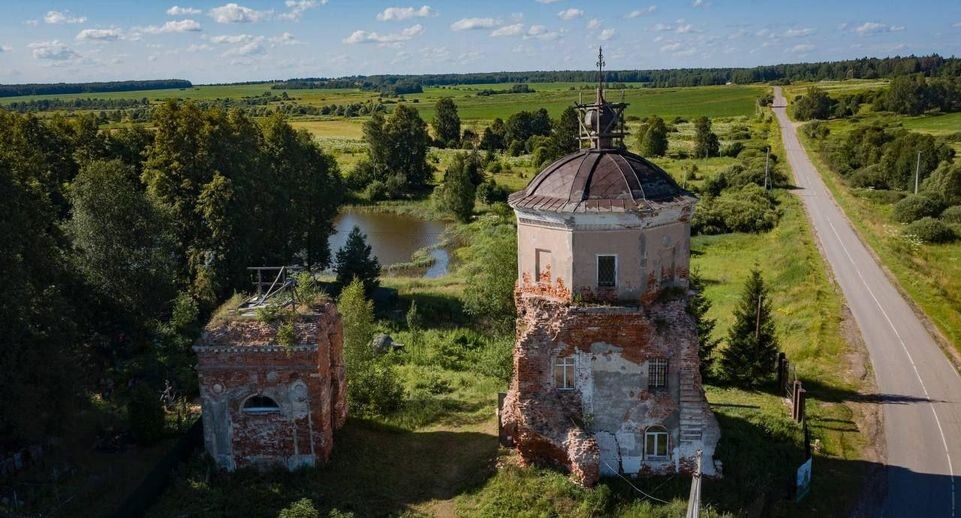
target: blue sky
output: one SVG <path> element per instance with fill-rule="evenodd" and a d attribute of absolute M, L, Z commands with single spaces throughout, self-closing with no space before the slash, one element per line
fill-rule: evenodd
<path fill-rule="evenodd" d="M 379 2 L 367 0 L 158 0 L 0 1 L 0 83 L 182 78 L 198 83 L 382 73 L 419 73 L 592 68 L 598 45 L 604 45 L 609 69 L 739 66 L 939 52 L 943 55 L 961 55 L 961 0 L 870 1 L 864 0 L 674 0 L 670 1 L 496 0 L 462 2 L 435 0 L 425 3 Z"/>

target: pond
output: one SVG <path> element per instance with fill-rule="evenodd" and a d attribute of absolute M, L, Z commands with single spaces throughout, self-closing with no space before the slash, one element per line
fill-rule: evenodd
<path fill-rule="evenodd" d="M 378 259 L 382 267 L 410 261 L 412 255 L 416 250 L 438 244 L 445 229 L 443 222 L 421 219 L 409 216 L 383 212 L 361 212 L 346 210 L 335 219 L 335 232 L 329 239 L 332 258 L 345 243 L 348 235 L 354 226 L 358 226 L 362 232 L 366 234 L 373 253 Z M 440 246 L 429 251 L 435 263 L 425 271 L 424 276 L 430 278 L 438 277 L 447 273 L 449 258 L 447 251 Z"/>

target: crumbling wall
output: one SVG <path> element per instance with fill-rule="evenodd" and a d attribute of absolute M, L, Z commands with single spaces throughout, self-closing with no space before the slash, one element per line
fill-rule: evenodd
<path fill-rule="evenodd" d="M 328 460 L 333 446 L 333 431 L 343 425 L 347 414 L 341 318 L 332 304 L 325 304 L 312 313 L 295 317 L 296 345 L 286 346 L 276 344 L 276 326 L 251 319 L 232 319 L 208 328 L 194 347 L 197 355 L 206 449 L 220 466 L 229 470 L 247 466 L 281 465 L 291 469 Z M 251 396 L 264 396 L 277 403 L 277 411 L 247 412 L 243 406 Z"/>
<path fill-rule="evenodd" d="M 693 324 L 682 297 L 639 307 L 611 306 L 572 306 L 562 299 L 547 297 L 520 285 L 517 294 L 518 320 L 514 359 L 514 377 L 504 405 L 504 424 L 525 462 L 554 464 L 570 470 L 581 484 L 592 485 L 599 475 L 665 473 L 689 470 L 697 448 L 705 451 L 705 473 L 714 473 L 711 459 L 719 433 L 717 423 L 704 400 L 698 368 L 697 343 Z M 696 417 L 704 423 L 700 441 L 681 441 L 680 411 L 682 382 L 693 388 L 694 401 L 687 390 L 684 404 L 696 406 Z M 644 456 L 645 431 L 651 426 L 663 426 L 669 433 L 670 460 L 656 461 Z M 574 358 L 575 390 L 557 390 L 553 381 L 553 360 L 561 355 Z M 648 390 L 648 362 L 655 358 L 668 359 L 668 379 L 666 389 Z"/>

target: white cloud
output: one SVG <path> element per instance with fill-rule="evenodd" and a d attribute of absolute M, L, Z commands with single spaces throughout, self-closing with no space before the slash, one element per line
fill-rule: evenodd
<path fill-rule="evenodd" d="M 656 5 L 652 5 L 646 8 L 634 10 L 627 14 L 627 18 L 631 19 L 652 14 L 656 11 L 657 7 Z"/>
<path fill-rule="evenodd" d="M 694 30 L 692 25 L 691 24 L 679 23 L 676 28 L 674 32 L 681 33 L 688 33 L 693 31 Z"/>
<path fill-rule="evenodd" d="M 814 50 L 815 46 L 811 44 L 799 44 L 787 49 L 787 52 L 796 54 L 800 54 L 808 52 Z"/>
<path fill-rule="evenodd" d="M 263 43 L 264 39 L 262 36 L 258 36 L 254 40 L 237 47 L 230 49 L 223 53 L 222 57 L 234 57 L 258 55 L 264 53 L 266 49 Z"/>
<path fill-rule="evenodd" d="M 0 45 L 0 53 L 12 51 L 12 47 L 5 45 Z"/>
<path fill-rule="evenodd" d="M 213 49 L 212 47 L 206 44 L 192 44 L 185 49 L 186 52 L 196 52 Z"/>
<path fill-rule="evenodd" d="M 499 28 L 491 32 L 490 36 L 494 37 L 498 37 L 517 36 L 521 35 L 525 32 L 524 24 L 520 23 L 515 23 L 517 24 L 506 25 Z"/>
<path fill-rule="evenodd" d="M 596 18 L 592 18 L 587 24 L 587 29 L 591 30 L 595 30 L 601 27 L 601 21 Z"/>
<path fill-rule="evenodd" d="M 318 6 L 319 5 L 325 5 L 328 0 L 286 0 L 285 5 L 290 10 L 277 16 L 281 19 L 299 21 L 304 13 L 308 10 Z M 265 12 L 264 15 L 268 16 L 270 12 Z"/>
<path fill-rule="evenodd" d="M 705 0 L 693 0 L 692 4 L 691 4 L 693 8 L 698 8 L 706 6 L 706 4 Z"/>
<path fill-rule="evenodd" d="M 652 26 L 652 30 L 656 32 L 664 32 L 671 31 L 673 30 L 673 26 L 668 24 L 660 23 L 660 22 Z"/>
<path fill-rule="evenodd" d="M 800 37 L 807 36 L 814 33 L 816 29 L 810 28 L 792 28 L 785 31 L 784 36 L 789 38 L 796 37 Z"/>
<path fill-rule="evenodd" d="M 254 40 L 255 36 L 248 34 L 238 34 L 236 35 L 223 35 L 213 36 L 209 38 L 209 41 L 215 44 L 233 44 L 246 43 Z"/>
<path fill-rule="evenodd" d="M 43 19 L 48 24 L 75 24 L 84 23 L 88 18 L 81 16 L 75 17 L 71 17 L 68 11 L 58 11 L 52 10 L 47 12 Z"/>
<path fill-rule="evenodd" d="M 674 42 L 660 47 L 661 52 L 673 52 L 678 50 L 682 47 L 681 43 L 677 42 Z"/>
<path fill-rule="evenodd" d="M 161 26 L 149 26 L 137 29 L 135 31 L 151 34 L 180 33 L 187 32 L 196 32 L 201 31 L 201 27 L 199 23 L 191 19 L 183 19 L 185 20 L 173 21 L 169 21 Z"/>
<path fill-rule="evenodd" d="M 180 16 L 195 15 L 200 14 L 203 12 L 199 9 L 188 7 L 181 7 L 176 5 L 169 8 L 165 13 L 170 16 Z"/>
<path fill-rule="evenodd" d="M 115 41 L 122 38 L 122 34 L 120 30 L 111 28 L 112 29 L 85 29 L 80 31 L 75 38 L 77 41 Z"/>
<path fill-rule="evenodd" d="M 599 40 L 604 41 L 609 40 L 614 37 L 615 33 L 615 29 L 611 28 L 608 28 L 601 31 L 598 37 Z"/>
<path fill-rule="evenodd" d="M 546 4 L 550 4 L 558 2 L 560 0 L 535 0 L 539 3 Z"/>
<path fill-rule="evenodd" d="M 959 28 L 961 28 L 961 21 L 960 21 L 953 24 L 952 23 L 952 27 Z"/>
<path fill-rule="evenodd" d="M 73 59 L 80 56 L 58 40 L 49 41 L 35 42 L 27 45 L 32 51 L 33 57 L 37 59 L 61 61 Z"/>
<path fill-rule="evenodd" d="M 542 25 L 531 25 L 525 35 L 525 39 L 538 39 L 547 41 L 554 40 L 560 37 L 561 33 L 557 31 L 551 31 Z"/>
<path fill-rule="evenodd" d="M 222 6 L 213 8 L 208 11 L 208 15 L 218 23 L 248 23 L 261 21 L 269 17 L 270 13 L 266 11 L 259 11 L 233 3 L 229 3 Z"/>
<path fill-rule="evenodd" d="M 351 35 L 341 41 L 346 44 L 377 43 L 383 45 L 393 44 L 409 40 L 423 33 L 424 29 L 422 25 L 418 24 L 404 29 L 398 33 L 380 34 L 376 32 L 372 32 L 361 30 L 354 31 Z"/>
<path fill-rule="evenodd" d="M 382 21 L 401 21 L 416 17 L 427 17 L 436 14 L 430 6 L 424 5 L 419 8 L 409 7 L 389 7 L 377 14 L 376 19 Z"/>
<path fill-rule="evenodd" d="M 866 22 L 854 28 L 853 31 L 860 35 L 879 33 L 897 32 L 905 30 L 903 26 L 893 26 L 882 23 L 874 22 Z"/>
<path fill-rule="evenodd" d="M 274 44 L 291 45 L 297 45 L 303 43 L 298 40 L 289 32 L 285 32 L 279 35 L 269 38 L 269 41 Z"/>
<path fill-rule="evenodd" d="M 573 8 L 568 8 L 557 13 L 557 16 L 563 20 L 567 21 L 572 20 L 581 16 L 584 14 L 584 11 L 579 9 Z"/>
<path fill-rule="evenodd" d="M 498 21 L 493 18 L 482 18 L 475 17 L 471 18 L 463 18 L 450 25 L 451 30 L 456 31 L 484 29 L 492 28 L 498 25 Z"/>

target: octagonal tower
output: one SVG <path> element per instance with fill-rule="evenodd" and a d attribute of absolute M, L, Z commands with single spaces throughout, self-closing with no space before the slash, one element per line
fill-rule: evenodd
<path fill-rule="evenodd" d="M 524 189 L 508 197 L 517 217 L 518 278 L 515 296 L 518 313 L 513 380 L 504 404 L 505 432 L 527 462 L 557 464 L 569 469 L 578 481 L 590 486 L 602 475 L 683 472 L 692 470 L 698 450 L 703 452 L 705 475 L 717 474 L 712 456 L 720 431 L 701 388 L 696 327 L 686 310 L 690 253 L 690 220 L 697 200 L 659 167 L 624 148 L 623 103 L 610 103 L 604 99 L 602 54 L 599 58 L 599 79 L 595 103 L 579 105 L 583 148 L 548 165 Z"/>

